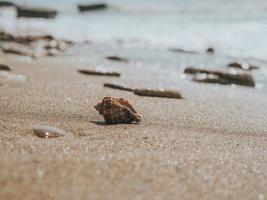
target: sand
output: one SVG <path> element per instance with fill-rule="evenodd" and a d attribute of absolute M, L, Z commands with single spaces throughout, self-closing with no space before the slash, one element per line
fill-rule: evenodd
<path fill-rule="evenodd" d="M 185 100 L 142 97 L 136 96 L 128 92 L 102 88 L 104 82 L 115 82 L 119 80 L 127 84 L 142 87 L 160 76 L 151 72 L 151 78 L 146 77 L 146 72 L 139 71 L 144 76 L 135 76 L 134 69 L 125 64 L 115 63 L 108 61 L 98 61 L 89 51 L 82 58 L 87 59 L 85 63 L 79 56 L 67 55 L 43 58 L 31 61 L 24 57 L 0 54 L 1 63 L 10 65 L 12 75 L 0 75 L 0 199 L 132 199 L 136 200 L 147 199 L 250 199 L 267 199 L 267 94 L 261 90 L 242 87 L 218 86 L 193 83 L 187 80 L 180 80 L 177 71 L 177 87 L 183 94 Z M 105 96 L 122 97 L 127 99 L 142 116 L 141 124 L 105 125 L 97 122 L 103 122 L 103 118 L 92 107 Z M 125 75 L 120 79 L 80 75 L 77 70 L 91 62 L 87 60 L 94 60 L 117 67 Z M 69 131 L 64 137 L 52 139 L 42 139 L 33 134 L 31 127 L 39 124 L 48 125 Z M 17 74 L 25 75 L 21 78 L 16 79 Z"/>

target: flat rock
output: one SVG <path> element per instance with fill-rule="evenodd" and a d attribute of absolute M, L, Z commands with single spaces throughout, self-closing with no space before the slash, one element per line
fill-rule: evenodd
<path fill-rule="evenodd" d="M 35 134 L 36 135 L 41 138 L 48 139 L 60 137 L 64 136 L 67 132 L 65 132 L 65 131 L 54 127 L 48 126 L 47 126 L 38 125 L 33 127 L 33 130 Z"/>
<path fill-rule="evenodd" d="M 104 87 L 115 89 L 127 91 L 133 91 L 133 89 L 131 88 L 119 85 L 110 83 L 104 83 Z"/>
<path fill-rule="evenodd" d="M 117 56 L 107 56 L 106 58 L 109 60 L 113 61 L 122 62 L 129 62 L 129 60 L 125 58 Z"/>
<path fill-rule="evenodd" d="M 79 4 L 78 6 L 78 10 L 81 12 L 87 12 L 91 11 L 104 10 L 108 8 L 108 5 L 104 3 L 97 3 L 95 4 Z"/>
<path fill-rule="evenodd" d="M 133 90 L 134 94 L 141 96 L 159 97 L 166 98 L 172 98 L 181 99 L 182 97 L 182 96 L 179 91 L 174 90 L 158 89 L 153 89 L 147 88 L 149 89 L 135 89 L 134 92 Z"/>
<path fill-rule="evenodd" d="M 17 16 L 18 18 L 22 17 L 31 18 L 55 18 L 57 14 L 57 12 L 58 11 L 49 9 L 41 8 L 33 8 L 21 7 L 17 7 Z"/>
<path fill-rule="evenodd" d="M 83 74 L 89 75 L 104 76 L 108 76 L 119 77 L 120 75 L 120 73 L 113 71 L 109 71 L 93 70 L 82 69 L 77 71 Z"/>

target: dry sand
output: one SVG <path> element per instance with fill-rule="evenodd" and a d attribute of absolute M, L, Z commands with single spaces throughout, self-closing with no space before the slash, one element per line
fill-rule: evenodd
<path fill-rule="evenodd" d="M 247 199 L 262 200 L 267 198 L 267 94 L 259 90 L 241 87 L 234 88 L 226 86 L 203 85 L 184 81 L 179 87 L 185 96 L 185 100 L 139 97 L 127 92 L 108 89 L 101 86 L 108 79 L 78 74 L 79 65 L 75 65 L 75 57 L 43 58 L 30 62 L 19 56 L 8 56 L 0 54 L 1 62 L 10 66 L 13 74 L 22 74 L 26 76 L 26 81 L 10 80 L 4 74 L 0 75 L 0 110 L 0 199 L 117 199 L 156 199 Z M 102 118 L 92 107 L 105 96 L 124 97 L 142 114 L 142 122 L 138 124 L 105 126 L 93 122 L 103 122 Z M 34 135 L 30 127 L 37 124 L 45 124 L 63 129 L 70 132 L 63 137 L 52 139 L 42 139 Z M 143 82 L 131 82 L 136 85 Z"/>

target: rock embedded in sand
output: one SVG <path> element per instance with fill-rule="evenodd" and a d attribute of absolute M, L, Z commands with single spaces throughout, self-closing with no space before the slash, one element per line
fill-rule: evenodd
<path fill-rule="evenodd" d="M 193 76 L 192 80 L 197 82 L 210 83 L 216 83 L 226 85 L 230 85 L 232 84 L 253 87 L 255 86 L 255 82 L 252 76 L 248 74 L 244 73 L 241 73 L 235 70 L 233 71 L 226 71 L 212 70 L 202 69 L 191 67 L 189 67 L 184 70 L 184 74 L 185 73 L 193 75 Z M 199 74 L 205 74 L 208 76 L 206 77 L 198 77 Z"/>
<path fill-rule="evenodd" d="M 107 56 L 106 58 L 113 61 L 124 62 L 129 62 L 129 60 L 128 59 L 116 56 Z"/>
<path fill-rule="evenodd" d="M 33 129 L 34 132 L 37 136 L 41 138 L 48 139 L 60 137 L 64 136 L 66 133 L 65 131 L 54 127 L 48 126 L 43 126 L 37 125 L 39 126 L 34 126 Z"/>
<path fill-rule="evenodd" d="M 233 68 L 235 68 L 245 70 L 254 70 L 259 69 L 259 67 L 254 65 L 249 64 L 245 62 L 241 63 L 237 62 L 232 62 L 234 63 L 230 63 L 226 66 Z"/>
<path fill-rule="evenodd" d="M 108 76 L 119 77 L 120 75 L 120 73 L 113 71 L 107 71 L 93 70 L 81 69 L 83 70 L 79 70 L 77 71 L 83 74 L 90 75 L 104 76 Z"/>
<path fill-rule="evenodd" d="M 174 98 L 179 99 L 183 98 L 179 91 L 173 90 L 157 89 L 136 89 L 132 92 L 134 92 L 134 94 L 141 96 L 159 97 L 166 98 Z"/>
<path fill-rule="evenodd" d="M 141 120 L 141 116 L 134 109 L 129 103 L 128 101 L 122 98 L 105 97 L 103 100 L 94 107 L 99 113 L 99 114 L 103 116 L 106 123 L 109 124 L 129 123 L 136 122 L 140 122 Z"/>
<path fill-rule="evenodd" d="M 22 17 L 31 18 L 55 18 L 57 14 L 57 12 L 58 11 L 49 9 L 41 8 L 33 8 L 21 7 L 17 7 L 17 16 L 18 18 Z"/>
<path fill-rule="evenodd" d="M 7 71 L 11 71 L 10 67 L 9 67 L 6 65 L 0 64 L 0 70 Z"/>
<path fill-rule="evenodd" d="M 133 89 L 128 87 L 118 85 L 110 83 L 104 83 L 104 87 L 115 89 L 127 91 L 133 91 Z"/>
<path fill-rule="evenodd" d="M 104 10 L 108 8 L 108 5 L 104 3 L 97 3 L 95 4 L 79 4 L 78 7 L 79 11 L 82 12 L 94 11 L 99 10 Z"/>

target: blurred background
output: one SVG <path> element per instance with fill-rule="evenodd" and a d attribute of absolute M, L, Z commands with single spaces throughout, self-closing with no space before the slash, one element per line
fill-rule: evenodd
<path fill-rule="evenodd" d="M 29 30 L 32 33 L 47 33 L 52 34 L 57 37 L 79 42 L 85 41 L 109 43 L 121 41 L 129 45 L 144 46 L 154 48 L 176 48 L 187 49 L 197 51 L 204 51 L 207 47 L 211 46 L 215 48 L 217 52 L 223 55 L 228 55 L 242 57 L 251 57 L 259 59 L 267 59 L 267 46 L 265 42 L 267 38 L 267 0 L 200 0 L 106 0 L 105 2 L 74 0 L 63 0 L 59 1 L 51 0 L 13 0 L 15 4 L 22 6 L 54 9 L 58 11 L 56 18 L 52 19 L 30 18 L 17 18 L 15 9 L 11 7 L 2 8 L 0 12 L 0 27 L 3 31 L 29 34 Z M 77 9 L 78 4 L 91 4 L 93 3 L 104 3 L 108 5 L 108 9 L 99 10 L 87 12 L 81 12 Z"/>

